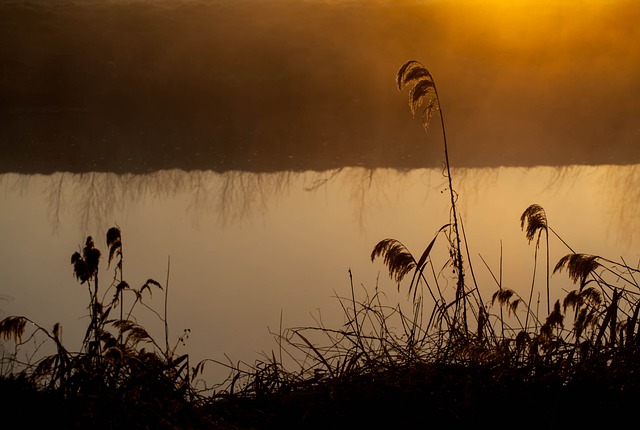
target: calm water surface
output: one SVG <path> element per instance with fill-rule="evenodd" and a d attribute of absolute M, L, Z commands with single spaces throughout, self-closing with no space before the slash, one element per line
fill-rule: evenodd
<path fill-rule="evenodd" d="M 194 363 L 204 358 L 252 363 L 260 354 L 277 348 L 270 331 L 278 332 L 282 315 L 283 327 L 314 325 L 318 319 L 336 328 L 344 319 L 335 295 L 349 295 L 349 268 L 358 294 L 378 288 L 388 294 L 390 301 L 403 300 L 381 262 L 369 260 L 374 244 L 387 237 L 399 239 L 415 254 L 420 254 L 440 226 L 448 222 L 448 196 L 440 169 L 409 170 L 347 168 L 324 172 L 257 174 L 253 173 L 170 170 L 147 175 L 120 175 L 105 173 L 35 175 L 5 174 L 1 176 L 0 230 L 2 234 L 0 283 L 3 297 L 0 308 L 2 315 L 27 315 L 46 328 L 62 322 L 64 340 L 70 349 L 79 348 L 86 320 L 87 290 L 73 278 L 70 257 L 90 234 L 103 253 L 100 285 L 104 292 L 113 277 L 113 269 L 107 269 L 104 236 L 109 226 L 118 225 L 123 233 L 124 275 L 130 285 L 141 287 L 149 277 L 169 287 L 170 337 L 175 340 L 187 328 L 191 332 L 183 351 L 190 353 Z M 472 263 L 484 297 L 488 299 L 497 288 L 480 255 L 497 275 L 502 251 L 504 285 L 524 294 L 531 284 L 534 246 L 528 244 L 520 228 L 519 217 L 528 204 L 539 203 L 546 209 L 550 225 L 577 251 L 601 255 L 635 264 L 639 261 L 637 209 L 638 166 L 603 166 L 462 169 L 454 172 Z M 140 308 L 139 317 L 157 339 L 164 339 L 162 327 L 153 315 Z M 554 276 L 553 293 L 558 298 L 571 286 L 563 275 Z M 552 264 L 569 251 L 553 237 L 551 243 Z M 148 303 L 161 312 L 164 295 L 157 290 Z M 209 377 L 216 381 L 227 375 L 225 368 L 209 368 Z M 436 266 L 446 263 L 443 255 L 433 255 Z"/>

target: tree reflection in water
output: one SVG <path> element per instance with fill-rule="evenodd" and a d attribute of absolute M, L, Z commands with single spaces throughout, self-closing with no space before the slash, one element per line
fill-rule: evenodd
<path fill-rule="evenodd" d="M 332 184 L 347 193 L 353 209 L 354 219 L 361 226 L 366 220 L 368 207 L 373 204 L 394 204 L 395 197 L 417 186 L 424 188 L 424 200 L 415 204 L 424 204 L 432 190 L 445 191 L 445 178 L 435 169 L 407 170 L 352 168 L 340 168 L 327 171 L 257 173 L 241 171 L 216 172 L 204 171 L 163 170 L 147 174 L 122 174 L 95 172 L 74 174 L 66 172 L 58 172 L 44 177 L 40 175 L 0 174 L 0 185 L 4 185 L 5 191 L 23 196 L 33 192 L 33 181 L 44 181 L 43 193 L 47 203 L 48 217 L 53 232 L 57 231 L 63 218 L 69 214 L 82 233 L 105 230 L 113 223 L 116 214 L 149 199 L 168 200 L 182 194 L 188 196 L 188 203 L 184 209 L 190 216 L 193 226 L 197 228 L 203 217 L 214 215 L 223 226 L 263 215 L 289 195 L 292 189 L 300 189 L 312 194 L 327 193 Z M 541 194 L 550 195 L 576 186 L 588 179 L 600 188 L 592 190 L 593 203 L 606 206 L 609 216 L 608 232 L 619 240 L 629 240 L 629 232 L 636 232 L 640 227 L 636 215 L 640 201 L 640 172 L 637 165 L 604 165 L 600 166 L 570 166 L 527 168 L 458 168 L 452 173 L 458 180 L 459 205 L 464 212 L 471 211 L 478 198 L 497 185 L 507 175 L 523 184 L 534 183 Z"/>

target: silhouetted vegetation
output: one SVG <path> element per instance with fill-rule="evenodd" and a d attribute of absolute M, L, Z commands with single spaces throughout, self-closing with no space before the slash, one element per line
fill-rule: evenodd
<path fill-rule="evenodd" d="M 89 321 L 80 352 L 70 352 L 60 340 L 58 324 L 50 330 L 23 316 L 12 316 L 0 321 L 0 334 L 4 340 L 0 391 L 3 405 L 29 424 L 59 424 L 69 428 L 240 428 L 406 428 L 410 426 L 445 425 L 452 427 L 482 424 L 492 427 L 552 428 L 622 424 L 635 417 L 634 406 L 640 395 L 640 298 L 639 269 L 621 261 L 575 252 L 549 224 L 545 209 L 535 203 L 524 210 L 520 222 L 526 238 L 535 248 L 535 265 L 544 234 L 546 276 L 542 282 L 533 278 L 527 298 L 503 286 L 498 275 L 492 296 L 484 298 L 477 286 L 452 181 L 445 137 L 445 161 L 452 217 L 438 230 L 417 259 L 398 239 L 384 239 L 374 246 L 370 259 L 383 261 L 400 291 L 406 292 L 406 302 L 392 303 L 378 287 L 357 291 L 352 277 L 349 295 L 336 297 L 346 319 L 341 327 L 326 327 L 320 319 L 315 326 L 282 329 L 274 335 L 277 347 L 248 366 L 206 360 L 191 364 L 188 354 L 177 353 L 183 339 L 169 345 L 167 313 L 155 313 L 164 325 L 164 342 L 158 342 L 136 321 L 135 312 L 152 292 L 164 291 L 166 304 L 167 287 L 152 279 L 135 289 L 123 278 L 123 243 L 119 227 L 110 228 L 106 235 L 109 267 L 113 264 L 114 278 L 103 293 L 99 278 L 99 262 L 102 255 L 91 236 L 71 258 L 74 276 L 89 293 Z M 432 74 L 421 64 L 411 60 L 398 73 L 398 87 L 410 86 L 410 105 L 414 114 L 421 111 L 424 126 L 440 106 Z M 229 378 L 212 388 L 198 388 L 197 377 L 208 364 L 228 366 Z M 560 300 L 550 303 L 551 278 L 566 273 L 575 286 Z M 551 269 L 549 258 L 550 238 L 568 251 Z M 541 312 L 532 300 L 536 291 L 546 296 L 546 310 Z M 435 253 L 448 256 L 445 265 L 436 264 Z M 40 354 L 48 345 L 52 352 Z"/>

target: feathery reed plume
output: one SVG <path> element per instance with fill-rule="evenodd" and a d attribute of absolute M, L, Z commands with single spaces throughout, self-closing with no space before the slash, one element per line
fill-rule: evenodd
<path fill-rule="evenodd" d="M 577 254 L 570 254 L 566 255 L 559 260 L 554 269 L 553 273 L 560 272 L 564 269 L 566 269 L 571 280 L 575 283 L 580 285 L 581 291 L 587 283 L 587 277 L 600 267 L 600 263 L 596 260 L 600 257 L 592 255 L 579 253 Z"/>
<path fill-rule="evenodd" d="M 128 285 L 123 280 L 124 277 L 123 272 L 123 257 L 121 233 L 120 229 L 117 227 L 112 227 L 107 231 L 106 238 L 106 242 L 109 249 L 108 268 L 110 267 L 111 262 L 114 257 L 118 257 L 118 261 L 116 267 L 116 273 L 113 277 L 117 277 L 119 271 L 119 283 L 116 288 L 116 296 L 114 300 L 120 302 L 120 319 L 123 319 L 124 309 L 124 304 L 122 298 L 123 291 Z"/>
<path fill-rule="evenodd" d="M 142 293 L 145 289 L 149 291 L 149 295 L 152 295 L 152 292 L 151 287 L 154 286 L 160 289 L 160 290 L 164 290 L 163 289 L 160 283 L 152 279 L 148 279 L 145 283 L 140 289 L 140 293 Z"/>
<path fill-rule="evenodd" d="M 400 283 L 408 273 L 414 270 L 412 279 L 408 289 L 408 294 L 413 293 L 414 302 L 416 301 L 417 285 L 421 278 L 424 279 L 423 272 L 432 249 L 439 234 L 450 225 L 446 224 L 439 229 L 434 237 L 424 250 L 419 260 L 417 262 L 412 253 L 408 251 L 404 244 L 395 239 L 384 239 L 376 244 L 371 254 L 371 259 L 372 263 L 378 256 L 383 256 L 383 261 L 388 268 L 390 277 L 398 283 L 398 291 L 400 287 Z M 431 287 L 427 284 L 429 292 L 434 301 L 437 302 L 438 300 L 431 289 Z"/>
<path fill-rule="evenodd" d="M 125 281 L 120 281 L 116 286 L 116 292 L 113 299 L 112 304 L 117 304 L 120 300 L 121 295 L 122 295 L 125 290 L 130 290 L 131 288 L 127 282 Z M 122 315 L 121 318 L 122 320 Z"/>
<path fill-rule="evenodd" d="M 384 239 L 376 244 L 371 254 L 372 263 L 377 257 L 383 256 L 384 264 L 388 267 L 390 277 L 398 283 L 398 288 L 400 283 L 407 273 L 414 269 L 417 265 L 415 258 L 399 240 L 393 239 Z"/>
<path fill-rule="evenodd" d="M 71 353 L 62 345 L 62 326 L 57 322 L 50 331 L 22 316 L 11 316 L 0 321 L 0 340 L 14 340 L 16 350 L 10 355 L 5 357 L 5 347 L 0 341 L 0 392 L 6 393 L 5 379 L 9 372 L 17 374 L 22 382 L 35 389 L 42 388 L 47 394 L 85 406 L 82 410 L 72 407 L 74 413 L 65 427 L 79 418 L 85 423 L 99 421 L 108 423 L 108 427 L 118 427 L 124 422 L 132 426 L 132 416 L 148 424 L 149 412 L 141 413 L 137 410 L 152 411 L 159 401 L 171 402 L 153 427 L 178 419 L 176 410 L 190 408 L 189 401 L 195 398 L 194 388 L 190 383 L 188 355 L 174 355 L 178 344 L 184 345 L 188 328 L 172 350 L 160 348 L 147 329 L 138 323 L 131 313 L 136 304 L 140 303 L 162 319 L 154 309 L 143 303 L 143 291 L 163 287 L 151 278 L 138 290 L 130 288 L 126 281 L 115 279 L 122 271 L 121 267 L 116 268 L 114 278 L 115 298 L 104 306 L 98 295 L 98 271 L 100 252 L 89 235 L 82 249 L 72 255 L 73 274 L 80 284 L 86 284 L 90 295 L 88 326 L 82 344 L 82 352 Z M 137 295 L 127 319 L 110 320 L 109 316 L 124 293 Z M 119 229 L 113 227 L 107 234 L 110 262 L 117 257 L 121 261 L 121 240 Z M 42 351 L 41 334 L 53 342 L 57 352 L 38 359 L 36 354 Z M 36 351 L 31 354 L 24 350 L 29 345 L 35 345 Z M 99 405 L 103 400 L 109 407 Z M 143 345 L 151 350 L 146 351 Z M 182 426 L 170 425 L 175 428 Z"/>
<path fill-rule="evenodd" d="M 107 246 L 109 247 L 109 253 L 108 264 L 110 265 L 112 259 L 116 256 L 122 259 L 122 250 L 121 233 L 119 228 L 115 227 L 111 227 L 107 232 L 106 237 Z M 121 270 L 121 261 L 117 267 Z"/>
<path fill-rule="evenodd" d="M 542 206 L 536 204 L 532 204 L 523 212 L 520 218 L 521 229 L 525 230 L 527 239 L 530 244 L 536 238 L 534 257 L 534 267 L 533 276 L 528 306 L 530 307 L 533 294 L 533 290 L 535 285 L 535 274 L 537 263 L 537 252 L 539 247 L 541 235 L 543 231 L 545 232 L 546 246 L 546 286 L 547 308 L 547 316 L 551 312 L 550 307 L 550 289 L 549 256 L 549 242 L 548 223 L 546 214 Z"/>
<path fill-rule="evenodd" d="M 576 290 L 570 291 L 565 297 L 563 301 L 563 307 L 565 310 L 569 307 L 576 309 L 581 307 L 585 305 L 593 307 L 596 307 L 600 305 L 602 301 L 602 296 L 600 292 L 596 288 L 592 287 L 588 287 L 578 291 Z"/>
<path fill-rule="evenodd" d="M 397 73 L 396 78 L 396 82 L 399 90 L 403 90 L 406 86 L 412 86 L 409 92 L 409 103 L 412 115 L 417 113 L 420 107 L 424 105 L 424 111 L 422 115 L 422 123 L 425 130 L 428 130 L 431 119 L 439 109 L 439 102 L 434 81 L 429 71 L 420 63 L 414 60 L 411 60 L 404 64 Z"/>
<path fill-rule="evenodd" d="M 93 240 L 90 235 L 86 240 L 85 246 L 82 250 L 82 254 L 75 252 L 71 258 L 71 264 L 73 264 L 74 272 L 75 277 L 83 284 L 93 279 L 98 274 L 99 261 L 101 254 L 99 250 L 95 248 Z"/>
<path fill-rule="evenodd" d="M 560 302 L 556 301 L 554 305 L 554 309 L 547 317 L 546 321 L 542 326 L 540 330 L 540 336 L 543 346 L 549 347 L 553 338 L 553 328 L 562 329 L 564 326 L 564 316 L 561 311 Z"/>
<path fill-rule="evenodd" d="M 29 320 L 27 318 L 18 316 L 10 316 L 0 321 L 0 336 L 6 340 L 12 339 L 16 342 L 20 342 L 25 329 L 26 324 Z"/>
<path fill-rule="evenodd" d="M 498 289 L 492 296 L 492 301 L 491 299 L 492 306 L 496 300 L 500 306 L 508 305 L 508 314 L 516 314 L 518 306 L 522 303 L 522 299 L 518 297 L 512 301 L 511 299 L 515 294 L 514 290 L 508 289 Z"/>
<path fill-rule="evenodd" d="M 597 314 L 599 314 L 599 307 L 602 302 L 602 295 L 595 287 L 588 287 L 583 289 L 570 291 L 565 297 L 563 301 L 563 310 L 565 313 L 568 307 L 574 308 L 574 335 L 576 344 L 577 344 L 583 332 L 588 328 L 594 325 L 597 321 Z"/>
<path fill-rule="evenodd" d="M 539 204 L 532 204 L 523 212 L 520 219 L 521 223 L 521 227 L 524 231 L 526 223 L 526 237 L 529 243 L 535 239 L 537 233 L 538 237 L 537 240 L 539 241 L 542 231 L 547 231 L 547 218 L 544 210 Z"/>
<path fill-rule="evenodd" d="M 79 280 L 81 285 L 87 283 L 90 299 L 89 309 L 90 311 L 90 323 L 83 343 L 86 345 L 91 353 L 96 352 L 96 348 L 99 347 L 100 321 L 103 309 L 101 304 L 98 299 L 98 279 L 99 263 L 101 252 L 97 249 L 91 236 L 88 236 L 81 254 L 78 251 L 72 254 L 71 261 L 76 279 Z M 91 286 L 91 281 L 93 281 L 93 289 Z M 92 340 L 89 339 L 92 334 Z"/>
<path fill-rule="evenodd" d="M 153 341 L 146 329 L 138 324 L 132 321 L 128 320 L 119 320 L 112 323 L 113 326 L 118 329 L 121 336 L 126 335 L 125 343 L 131 342 L 133 346 L 137 345 L 141 341 L 152 343 Z"/>

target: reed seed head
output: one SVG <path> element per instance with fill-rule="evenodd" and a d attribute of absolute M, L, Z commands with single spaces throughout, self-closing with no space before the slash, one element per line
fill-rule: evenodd
<path fill-rule="evenodd" d="M 419 62 L 414 60 L 410 60 L 403 65 L 396 74 L 396 81 L 399 91 L 410 86 L 409 97 L 409 106 L 414 117 L 421 107 L 424 106 L 424 110 L 422 114 L 422 123 L 425 130 L 428 130 L 431 119 L 439 109 L 439 102 L 434 80 L 427 68 Z"/>
<path fill-rule="evenodd" d="M 546 214 L 542 206 L 536 204 L 532 204 L 522 214 L 520 219 L 521 223 L 521 227 L 526 233 L 526 237 L 530 244 L 537 234 L 539 239 L 540 235 L 543 230 L 546 232 L 548 227 Z"/>

